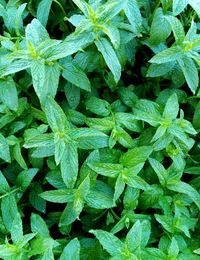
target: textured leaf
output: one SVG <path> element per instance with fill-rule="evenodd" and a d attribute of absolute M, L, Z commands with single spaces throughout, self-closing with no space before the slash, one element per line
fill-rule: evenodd
<path fill-rule="evenodd" d="M 196 92 L 199 82 L 198 71 L 196 66 L 192 59 L 185 56 L 180 59 L 178 59 L 178 62 L 183 72 L 187 83 L 189 87 L 193 94 Z"/>
<path fill-rule="evenodd" d="M 53 132 L 60 132 L 61 135 L 63 135 L 65 131 L 69 126 L 69 124 L 65 115 L 62 109 L 61 108 L 52 97 L 48 97 L 45 102 L 45 104 L 43 108 L 47 118 L 49 124 Z"/>
<path fill-rule="evenodd" d="M 48 61 L 52 61 L 60 59 L 71 55 L 75 53 L 81 49 L 92 43 L 94 39 L 94 37 L 93 33 L 83 32 L 84 33 L 76 34 L 72 34 L 67 37 L 63 42 L 56 46 L 51 48 L 46 52 L 47 60 Z"/>
<path fill-rule="evenodd" d="M 175 94 L 173 94 L 173 95 L 169 97 L 165 106 L 165 108 L 163 114 L 164 117 L 170 119 L 175 119 L 177 116 L 179 111 L 179 107 L 177 95 Z"/>
<path fill-rule="evenodd" d="M 123 169 L 123 167 L 119 164 L 103 163 L 88 163 L 88 166 L 93 170 L 99 174 L 104 176 L 113 177 L 114 177 L 114 178 L 118 176 Z"/>
<path fill-rule="evenodd" d="M 174 15 L 177 15 L 181 13 L 186 7 L 188 3 L 188 0 L 173 0 L 173 11 Z"/>
<path fill-rule="evenodd" d="M 132 0 L 126 0 L 124 4 L 124 10 L 127 17 L 131 25 L 132 25 L 133 31 L 137 33 L 142 23 L 142 17 L 140 11 L 139 6 L 137 2 L 138 1 Z"/>
<path fill-rule="evenodd" d="M 80 128 L 72 131 L 71 132 L 71 137 L 78 142 L 78 147 L 81 149 L 96 149 L 101 148 L 108 147 L 108 136 L 101 132 L 97 130 L 90 128 Z"/>
<path fill-rule="evenodd" d="M 0 98 L 5 105 L 10 109 L 16 111 L 18 107 L 18 98 L 17 91 L 15 83 L 12 78 L 8 78 L 5 80 L 0 80 Z"/>
<path fill-rule="evenodd" d="M 17 186 L 21 188 L 24 192 L 30 184 L 33 179 L 37 173 L 38 171 L 38 169 L 36 168 L 31 168 L 33 169 L 26 170 L 20 173 L 17 177 L 16 182 Z"/>
<path fill-rule="evenodd" d="M 42 238 L 48 237 L 50 236 L 48 228 L 45 222 L 40 216 L 36 214 L 32 214 L 31 217 L 31 229 L 33 233 L 37 233 L 39 236 L 44 237 Z"/>
<path fill-rule="evenodd" d="M 183 193 L 189 196 L 194 202 L 197 206 L 199 209 L 200 207 L 200 196 L 198 192 L 190 185 L 184 182 L 176 182 L 178 183 L 168 185 L 167 187 L 172 190 L 176 191 L 177 192 Z"/>
<path fill-rule="evenodd" d="M 171 31 L 170 25 L 165 18 L 165 14 L 164 16 L 163 11 L 161 8 L 157 8 L 153 17 L 153 19 L 150 31 L 150 42 L 155 45 L 160 43 L 166 40 L 169 35 L 170 35 Z"/>
<path fill-rule="evenodd" d="M 176 17 L 170 16 L 166 16 L 167 21 L 170 23 L 172 29 L 176 42 L 181 43 L 182 43 L 185 37 L 184 29 L 182 24 Z"/>
<path fill-rule="evenodd" d="M 23 237 L 23 233 L 22 222 L 20 214 L 18 213 L 15 217 L 12 224 L 11 233 L 11 237 L 14 244 L 15 242 L 15 244 L 20 241 Z"/>
<path fill-rule="evenodd" d="M 11 161 L 10 160 L 10 152 L 8 144 L 5 138 L 1 133 L 0 135 L 0 158 L 6 161 L 7 162 Z"/>
<path fill-rule="evenodd" d="M 130 150 L 126 153 L 120 158 L 120 161 L 124 166 L 129 167 L 133 167 L 137 165 L 145 162 L 148 158 L 152 152 L 152 148 L 149 146 L 144 146 L 142 147 L 137 147 Z"/>
<path fill-rule="evenodd" d="M 113 75 L 116 82 L 118 82 L 121 76 L 121 66 L 119 62 L 118 58 L 114 50 L 106 38 L 102 38 L 97 41 L 95 41 L 95 43 L 98 49 L 102 54 L 107 65 L 111 71 Z"/>
<path fill-rule="evenodd" d="M 172 47 L 165 50 L 155 55 L 149 62 L 159 64 L 170 62 L 177 60 L 182 57 L 182 55 L 181 50 L 179 46 L 172 46 Z"/>
<path fill-rule="evenodd" d="M 1 206 L 2 216 L 4 223 L 8 231 L 11 231 L 13 223 L 13 222 L 15 218 L 18 213 L 17 204 L 15 198 L 13 194 L 11 194 L 3 198 L 2 199 Z"/>
<path fill-rule="evenodd" d="M 47 21 L 48 21 L 48 17 L 50 12 L 52 1 L 53 0 L 42 0 L 39 4 L 37 10 L 37 19 L 41 22 L 44 27 L 46 27 Z"/>
<path fill-rule="evenodd" d="M 91 87 L 90 82 L 88 78 L 84 72 L 77 67 L 71 63 L 64 63 L 64 69 L 62 73 L 62 76 L 67 80 L 76 86 L 84 90 L 89 91 L 91 90 Z"/>
<path fill-rule="evenodd" d="M 105 250 L 112 256 L 113 256 L 117 255 L 121 253 L 123 248 L 123 244 L 117 237 L 110 233 L 106 231 L 100 230 L 92 230 L 89 232 L 93 233 L 102 245 Z"/>
<path fill-rule="evenodd" d="M 71 260 L 79 260 L 80 258 L 80 244 L 77 238 L 76 238 L 72 240 L 71 240 L 64 249 L 59 259 L 62 260 L 68 259 Z"/>
<path fill-rule="evenodd" d="M 188 0 L 189 2 L 189 3 L 196 12 L 199 17 L 200 17 L 200 1 L 198 0 Z"/>
<path fill-rule="evenodd" d="M 0 172 L 0 193 L 2 194 L 6 193 L 10 191 L 10 187 L 6 179 L 1 171 Z"/>
<path fill-rule="evenodd" d="M 46 200 L 51 202 L 58 203 L 63 203 L 72 202 L 74 198 L 75 192 L 74 190 L 68 190 L 61 189 L 57 190 L 47 191 L 40 194 L 40 198 L 41 197 Z"/>
<path fill-rule="evenodd" d="M 61 172 L 63 180 L 67 187 L 68 188 L 73 188 L 74 185 L 76 181 L 78 173 L 78 156 L 77 147 L 73 144 L 67 144 L 61 161 Z"/>
<path fill-rule="evenodd" d="M 49 39 L 49 36 L 46 30 L 42 25 L 39 20 L 35 19 L 33 19 L 31 23 L 26 27 L 26 39 L 36 46 L 44 41 Z"/>

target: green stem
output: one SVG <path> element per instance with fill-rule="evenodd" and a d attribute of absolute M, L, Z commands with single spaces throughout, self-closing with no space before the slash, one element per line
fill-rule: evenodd
<path fill-rule="evenodd" d="M 53 0 L 53 2 L 55 2 L 60 8 L 65 15 L 66 17 L 67 15 L 63 7 L 57 0 Z"/>
<path fill-rule="evenodd" d="M 0 195 L 0 199 L 1 199 L 10 195 L 20 190 L 20 188 L 17 188 L 13 190 L 12 191 L 1 196 Z"/>

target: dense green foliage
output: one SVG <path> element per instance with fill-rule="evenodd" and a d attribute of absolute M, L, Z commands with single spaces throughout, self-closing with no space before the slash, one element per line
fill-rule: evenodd
<path fill-rule="evenodd" d="M 200 145 L 199 141 L 200 123 L 200 95 L 199 82 L 200 48 L 200 0 L 28 0 L 0 0 L 0 170 L 0 258 L 4 260 L 24 260 L 28 259 L 93 260 L 111 259 L 116 260 L 189 260 L 200 259 Z"/>

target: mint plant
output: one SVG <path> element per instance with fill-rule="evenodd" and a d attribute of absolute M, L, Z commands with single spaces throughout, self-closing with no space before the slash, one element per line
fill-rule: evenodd
<path fill-rule="evenodd" d="M 200 226 L 199 221 L 200 199 L 200 147 L 199 140 L 200 124 L 199 79 L 200 51 L 200 0 L 144 0 L 59 0 L 0 0 L 0 213 L 0 258 L 4 260 L 18 260 L 35 259 L 48 260 L 129 259 L 138 260 L 149 259 L 176 260 L 191 259 L 197 260 L 200 256 Z"/>

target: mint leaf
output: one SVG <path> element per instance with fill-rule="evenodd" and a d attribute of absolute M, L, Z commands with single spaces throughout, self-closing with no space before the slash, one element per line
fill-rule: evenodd
<path fill-rule="evenodd" d="M 39 4 L 37 10 L 37 19 L 41 22 L 44 27 L 46 27 L 47 21 L 48 21 L 48 17 L 50 12 L 52 1 L 53 0 L 42 0 Z"/>
<path fill-rule="evenodd" d="M 107 65 L 111 71 L 113 75 L 116 82 L 118 82 L 121 76 L 121 66 L 119 62 L 118 58 L 114 50 L 110 44 L 107 40 L 106 38 L 102 38 L 97 41 L 95 41 L 95 43 L 98 49 L 102 54 Z"/>
<path fill-rule="evenodd" d="M 72 240 L 71 240 L 64 249 L 60 257 L 60 260 L 63 260 L 67 258 L 68 259 L 79 260 L 80 258 L 80 244 L 77 238 L 76 238 Z"/>
<path fill-rule="evenodd" d="M 90 232 L 96 236 L 96 237 L 100 242 L 105 250 L 112 256 L 113 256 L 117 255 L 121 253 L 123 248 L 123 244 L 117 237 L 110 233 L 106 231 L 100 230 L 91 230 Z"/>

